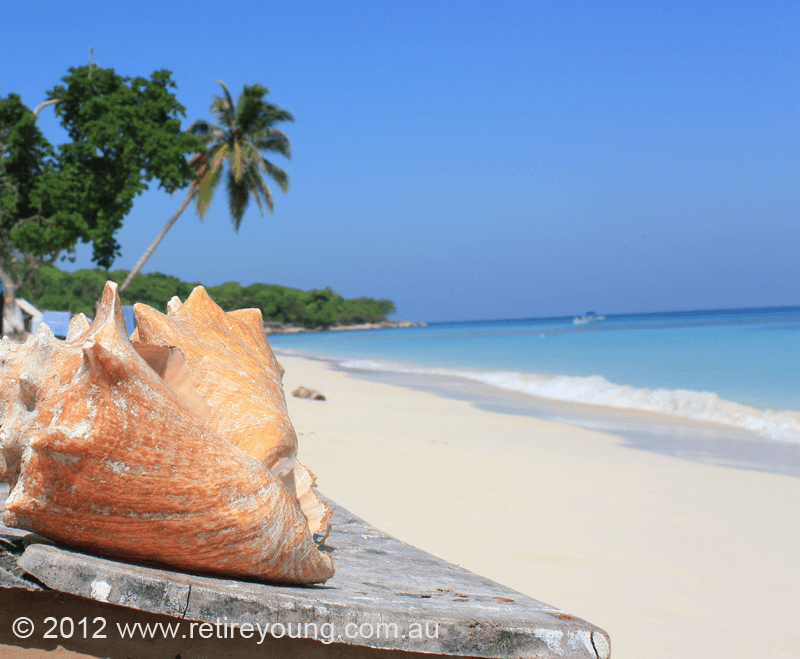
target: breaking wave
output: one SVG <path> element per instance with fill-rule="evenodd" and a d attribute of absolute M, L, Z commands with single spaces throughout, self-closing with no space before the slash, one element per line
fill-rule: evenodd
<path fill-rule="evenodd" d="M 662 413 L 750 430 L 770 439 L 800 442 L 800 412 L 785 410 L 763 410 L 723 399 L 714 393 L 688 390 L 651 389 L 615 384 L 598 375 L 586 377 L 544 375 L 514 372 L 427 367 L 396 362 L 359 359 L 335 360 L 340 367 L 351 369 L 453 376 L 474 380 L 497 387 L 549 399 Z"/>

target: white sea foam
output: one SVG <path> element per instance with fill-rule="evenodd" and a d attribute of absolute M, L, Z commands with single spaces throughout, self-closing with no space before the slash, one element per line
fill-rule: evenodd
<path fill-rule="evenodd" d="M 770 439 L 800 442 L 800 412 L 785 410 L 762 410 L 720 398 L 716 393 L 687 390 L 649 389 L 615 384 L 598 375 L 588 377 L 556 376 L 500 371 L 482 371 L 428 367 L 396 362 L 358 359 L 338 360 L 341 367 L 364 370 L 443 375 L 460 377 L 478 381 L 497 387 L 550 399 L 664 413 L 700 421 L 711 422 L 750 430 Z"/>

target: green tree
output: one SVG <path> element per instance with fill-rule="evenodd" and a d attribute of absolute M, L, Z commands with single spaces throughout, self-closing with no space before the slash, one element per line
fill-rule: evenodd
<path fill-rule="evenodd" d="M 171 193 L 193 182 L 194 173 L 184 156 L 203 149 L 201 141 L 180 129 L 180 116 L 185 116 L 185 109 L 168 89 L 176 87 L 169 71 L 160 70 L 153 73 L 150 80 L 139 77 L 132 79 L 120 76 L 111 69 L 81 67 L 69 69 L 70 75 L 62 79 L 66 86 L 57 86 L 48 93 L 51 99 L 58 99 L 54 109 L 72 141 L 60 147 L 58 185 L 48 188 L 54 199 L 65 200 L 63 214 L 72 214 L 67 226 L 73 233 L 69 238 L 93 243 L 93 261 L 107 269 L 119 254 L 119 246 L 113 236 L 132 207 L 134 197 L 148 188 L 147 182 L 158 178 L 159 187 Z"/>
<path fill-rule="evenodd" d="M 203 150 L 203 141 L 181 130 L 179 117 L 186 113 L 169 89 L 177 87 L 166 70 L 155 71 L 150 79 L 122 77 L 111 70 L 92 65 L 69 69 L 61 84 L 48 92 L 49 100 L 37 106 L 37 111 L 49 103 L 55 105 L 55 111 L 71 140 L 54 151 L 35 126 L 35 116 L 14 93 L 0 100 L 0 133 L 4 146 L 1 172 L 6 194 L 1 193 L 0 264 L 8 278 L 11 296 L 5 307 L 14 306 L 12 295 L 24 277 L 45 263 L 51 263 L 64 252 L 71 253 L 78 241 L 93 244 L 93 261 L 106 269 L 120 253 L 114 235 L 132 206 L 134 197 L 148 188 L 147 182 L 157 179 L 161 187 L 170 193 L 191 183 L 195 174 L 184 156 Z"/>
<path fill-rule="evenodd" d="M 277 153 L 287 158 L 291 158 L 291 149 L 288 137 L 274 126 L 281 122 L 294 120 L 291 113 L 264 100 L 269 90 L 260 84 L 245 85 L 235 105 L 225 84 L 217 80 L 223 90 L 223 97 L 215 96 L 210 109 L 219 126 L 198 119 L 188 130 L 205 144 L 206 150 L 195 157 L 191 163 L 197 175 L 185 199 L 136 264 L 120 288 L 122 293 L 138 273 L 178 218 L 196 196 L 196 211 L 202 219 L 210 204 L 214 192 L 222 177 L 223 163 L 228 161 L 227 182 L 228 201 L 234 230 L 238 231 L 251 195 L 263 215 L 263 202 L 272 213 L 274 209 L 272 194 L 262 175 L 268 175 L 285 193 L 288 189 L 288 176 L 286 172 L 262 156 L 261 151 Z"/>
<path fill-rule="evenodd" d="M 243 308 L 260 308 L 265 320 L 300 324 L 308 328 L 325 328 L 337 323 L 349 324 L 384 320 L 383 310 L 394 305 L 390 300 L 375 300 L 370 298 L 344 299 L 330 288 L 306 291 L 269 284 L 257 283 L 243 287 L 236 281 L 207 288 L 211 298 L 226 311 Z M 108 279 L 120 283 L 127 274 L 125 270 L 106 271 L 101 269 L 84 269 L 72 273 L 64 272 L 53 266 L 44 265 L 19 292 L 39 307 L 93 315 L 96 301 Z M 140 275 L 122 296 L 123 305 L 139 301 L 164 311 L 169 300 L 175 295 L 185 300 L 199 282 L 185 282 L 175 277 L 156 272 Z"/>
<path fill-rule="evenodd" d="M 27 222 L 43 226 L 48 224 L 52 207 L 41 199 L 37 189 L 39 183 L 52 170 L 54 152 L 52 147 L 35 125 L 35 115 L 22 102 L 19 96 L 13 93 L 0 101 L 0 279 L 3 285 L 5 303 L 2 310 L 4 332 L 23 330 L 22 316 L 15 302 L 16 290 L 29 279 L 43 262 L 52 262 L 61 250 L 47 245 L 35 245 L 18 240 L 20 231 Z"/>

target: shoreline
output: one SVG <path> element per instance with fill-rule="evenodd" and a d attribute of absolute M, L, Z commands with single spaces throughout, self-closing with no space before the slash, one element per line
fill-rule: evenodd
<path fill-rule="evenodd" d="M 620 438 L 626 447 L 707 464 L 766 472 L 800 478 L 800 443 L 764 438 L 754 432 L 723 425 L 659 413 L 548 399 L 508 390 L 454 376 L 442 376 L 370 371 L 343 367 L 333 362 L 331 367 L 358 379 L 394 385 L 466 402 L 483 411 L 531 417 L 610 434 Z"/>
<path fill-rule="evenodd" d="M 583 428 L 610 432 L 625 439 L 631 446 L 715 463 L 800 476 L 800 412 L 789 410 L 760 410 L 719 398 L 716 394 L 678 390 L 640 390 L 618 385 L 610 386 L 629 390 L 628 399 L 636 400 L 638 394 L 662 395 L 665 399 L 684 397 L 711 400 L 711 410 L 689 406 L 688 411 L 665 411 L 647 406 L 616 405 L 564 397 L 552 397 L 526 391 L 522 388 L 497 384 L 497 377 L 566 379 L 566 376 L 541 376 L 500 371 L 482 371 L 475 369 L 440 368 L 410 363 L 333 356 L 273 347 L 276 355 L 293 356 L 328 363 L 333 367 L 356 377 L 437 393 L 444 396 L 469 400 L 479 408 L 563 422 Z"/>
<path fill-rule="evenodd" d="M 800 479 L 791 476 L 684 459 L 648 450 L 634 450 L 618 435 L 475 405 L 470 391 L 459 391 L 455 397 L 351 374 L 320 360 L 279 354 L 287 393 L 300 384 L 323 392 L 326 402 L 287 397 L 289 413 L 299 437 L 301 461 L 316 474 L 320 491 L 380 529 L 440 557 L 599 625 L 610 633 L 615 659 L 724 656 L 739 659 L 755 656 L 800 656 L 800 634 L 793 605 L 800 597 L 800 564 L 795 558 L 800 539 Z M 634 413 L 636 424 L 654 416 Z"/>
<path fill-rule="evenodd" d="M 397 321 L 384 320 L 382 321 L 345 325 L 338 324 L 327 327 L 307 328 L 303 326 L 291 324 L 268 321 L 264 321 L 264 332 L 268 335 L 291 334 L 330 331 L 340 331 L 401 328 L 422 327 L 427 327 L 427 323 L 423 322 L 414 322 L 405 320 Z"/>

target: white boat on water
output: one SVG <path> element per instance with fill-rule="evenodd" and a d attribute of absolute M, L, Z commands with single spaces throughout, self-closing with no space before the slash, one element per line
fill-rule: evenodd
<path fill-rule="evenodd" d="M 605 316 L 598 316 L 595 312 L 591 311 L 586 311 L 575 317 L 573 321 L 573 325 L 581 325 L 588 324 L 605 320 Z"/>

